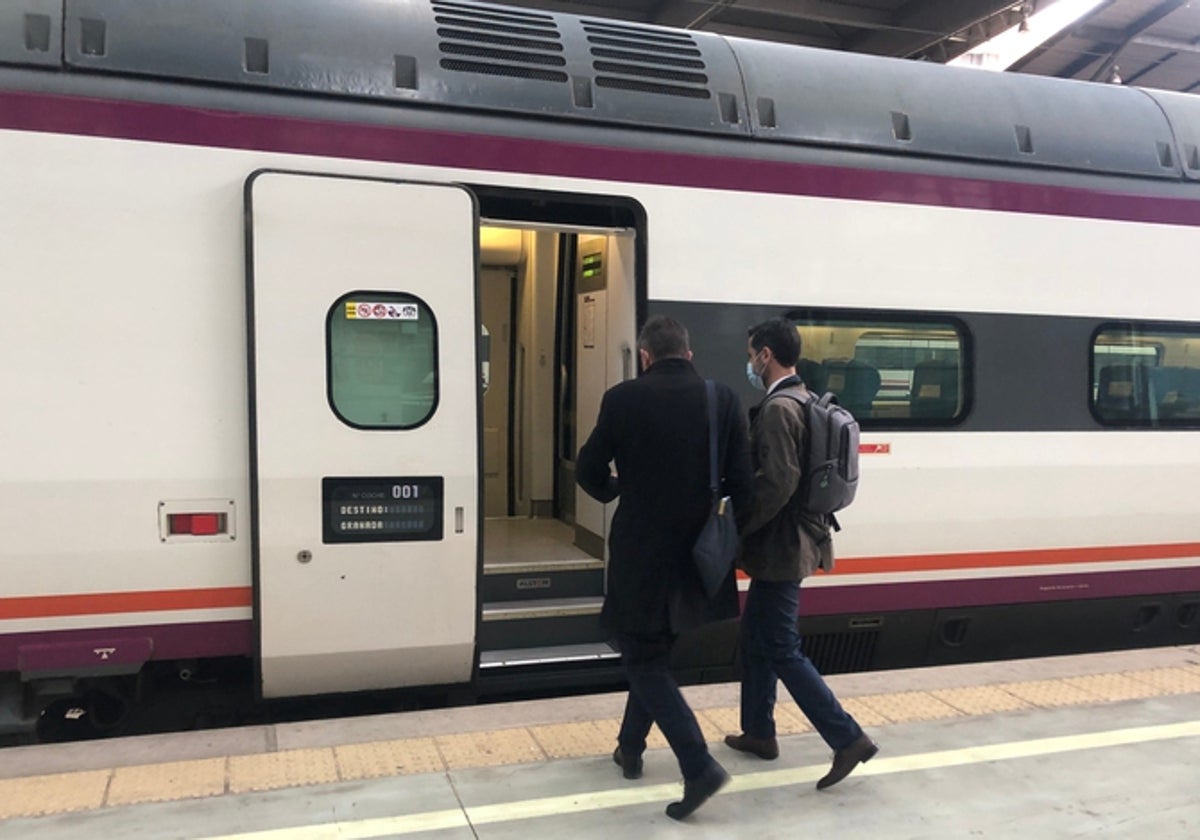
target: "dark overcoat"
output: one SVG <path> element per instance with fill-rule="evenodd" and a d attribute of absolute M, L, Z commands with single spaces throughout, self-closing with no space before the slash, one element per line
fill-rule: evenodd
<path fill-rule="evenodd" d="M 653 363 L 639 378 L 616 385 L 604 394 L 596 426 L 577 456 L 577 482 L 589 495 L 603 502 L 619 499 L 611 526 L 606 594 L 602 616 L 606 626 L 615 632 L 643 634 L 678 633 L 707 621 L 737 616 L 737 597 L 732 575 L 721 595 L 711 603 L 704 595 L 689 552 L 710 511 L 707 401 L 705 382 L 686 359 L 670 358 Z M 717 382 L 718 448 L 724 495 L 731 496 L 735 507 L 748 504 L 752 479 L 745 417 L 735 393 Z M 609 469 L 615 462 L 616 476 Z"/>

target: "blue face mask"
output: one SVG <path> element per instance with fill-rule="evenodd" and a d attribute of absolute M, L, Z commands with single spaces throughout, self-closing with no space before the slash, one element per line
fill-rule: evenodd
<path fill-rule="evenodd" d="M 766 387 L 761 375 L 754 370 L 753 365 L 753 360 L 748 360 L 746 366 L 746 374 L 749 382 L 754 388 L 765 391 Z"/>

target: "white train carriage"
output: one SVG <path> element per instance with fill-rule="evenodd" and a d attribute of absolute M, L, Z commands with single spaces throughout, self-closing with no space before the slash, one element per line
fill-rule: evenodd
<path fill-rule="evenodd" d="M 1200 637 L 1200 512 L 1192 489 L 1200 456 L 1200 298 L 1185 265 L 1200 245 L 1200 105 L 1190 96 L 922 65 L 460 1 L 243 3 L 236 0 L 26 0 L 0 8 L 0 269 L 9 316 L 0 336 L 0 464 L 0 727 L 25 728 L 52 697 L 114 689 L 149 666 L 189 670 L 229 656 L 253 662 L 255 690 L 265 698 L 410 687 L 536 687 L 612 680 L 616 657 L 598 623 L 609 512 L 575 490 L 572 463 L 606 388 L 635 374 L 634 336 L 648 314 L 673 313 L 691 326 L 700 372 L 741 383 L 747 325 L 788 313 L 804 338 L 804 375 L 849 403 L 863 422 L 861 491 L 843 519 L 836 572 L 806 582 L 801 619 L 814 659 L 832 671 L 1195 641 Z M 734 627 L 721 624 L 682 644 L 679 664 L 693 680 L 730 676 Z"/>

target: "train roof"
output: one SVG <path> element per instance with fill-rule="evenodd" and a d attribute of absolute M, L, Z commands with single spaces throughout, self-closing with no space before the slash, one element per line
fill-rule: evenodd
<path fill-rule="evenodd" d="M 789 143 L 1156 178 L 1200 180 L 1200 100 L 1191 95 L 971 69 L 817 49 L 461 0 L 60 0 L 23 0 L 0 9 L 0 64 L 140 77 L 453 108 Z"/>

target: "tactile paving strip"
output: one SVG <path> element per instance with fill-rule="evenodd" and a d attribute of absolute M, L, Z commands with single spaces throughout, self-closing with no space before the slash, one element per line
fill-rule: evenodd
<path fill-rule="evenodd" d="M 1062 680 L 1042 680 L 1036 681 L 1000 684 L 998 687 L 1033 705 L 1043 707 L 1052 707 L 1087 704 L 1101 701 L 1104 698 Z"/>
<path fill-rule="evenodd" d="M 712 727 L 722 733 L 722 741 L 724 734 L 741 734 L 740 711 L 737 707 L 718 707 L 701 710 L 696 710 L 697 717 L 707 720 Z"/>
<path fill-rule="evenodd" d="M 355 780 L 444 771 L 446 768 L 433 738 L 418 738 L 380 742 L 335 746 L 334 753 L 340 777 L 344 780 Z"/>
<path fill-rule="evenodd" d="M 307 749 L 243 756 L 233 756 L 229 757 L 228 788 L 231 793 L 239 793 L 327 783 L 338 781 L 337 766 L 332 749 Z"/>
<path fill-rule="evenodd" d="M 615 721 L 589 721 L 530 727 L 530 732 L 546 755 L 551 759 L 574 758 L 611 753 L 615 747 L 618 728 Z"/>
<path fill-rule="evenodd" d="M 1030 704 L 1015 695 L 994 686 L 979 686 L 948 689 L 931 690 L 931 695 L 968 715 L 982 715 L 1030 708 Z"/>
<path fill-rule="evenodd" d="M 812 725 L 795 702 L 790 700 L 782 701 L 776 703 L 775 714 L 777 735 L 792 735 L 813 731 Z"/>
<path fill-rule="evenodd" d="M 225 793 L 226 771 L 226 758 L 216 758 L 154 765 L 118 768 L 114 769 L 105 804 L 111 806 L 150 802 L 173 801 L 219 795 Z"/>
<path fill-rule="evenodd" d="M 927 692 L 903 692 L 894 694 L 880 695 L 869 695 L 856 698 L 861 704 L 875 711 L 895 723 L 931 720 L 960 716 L 964 713 Z"/>
<path fill-rule="evenodd" d="M 711 743 L 723 740 L 725 732 L 723 728 L 715 724 L 713 721 L 700 711 L 693 710 L 695 716 L 704 738 L 706 742 Z"/>
<path fill-rule="evenodd" d="M 0 780 L 0 819 L 38 816 L 99 808 L 103 804 L 108 783 L 112 770 L 100 770 Z"/>
<path fill-rule="evenodd" d="M 478 732 L 435 736 L 435 741 L 448 769 L 457 769 L 527 763 L 544 760 L 545 754 L 527 729 L 509 729 L 490 732 Z"/>
<path fill-rule="evenodd" d="M 1161 694 L 1160 690 L 1150 683 L 1137 680 L 1123 674 L 1100 674 L 1068 678 L 1062 680 L 1067 684 L 1099 697 L 1108 702 L 1149 697 Z"/>
<path fill-rule="evenodd" d="M 1164 668 L 1130 672 L 1126 672 L 1125 676 L 1138 681 L 1147 683 L 1159 690 L 1156 694 L 1174 694 L 1196 692 L 1200 692 L 1200 666 L 1189 666 L 1188 667 Z"/>
<path fill-rule="evenodd" d="M 647 738 L 647 749 L 666 749 L 670 746 L 657 726 L 653 726 Z M 620 720 L 613 720 L 613 732 L 615 733 L 619 730 Z"/>
<path fill-rule="evenodd" d="M 885 725 L 893 722 L 870 706 L 862 702 L 861 698 L 852 698 L 840 699 L 841 705 L 856 721 L 862 727 Z"/>
<path fill-rule="evenodd" d="M 698 719 L 701 723 L 701 727 L 710 743 L 722 741 L 725 734 L 742 734 L 740 711 L 739 707 L 719 707 L 695 711 Z M 774 712 L 777 736 L 792 735 L 812 731 L 812 726 L 793 701 L 777 702 Z"/>

